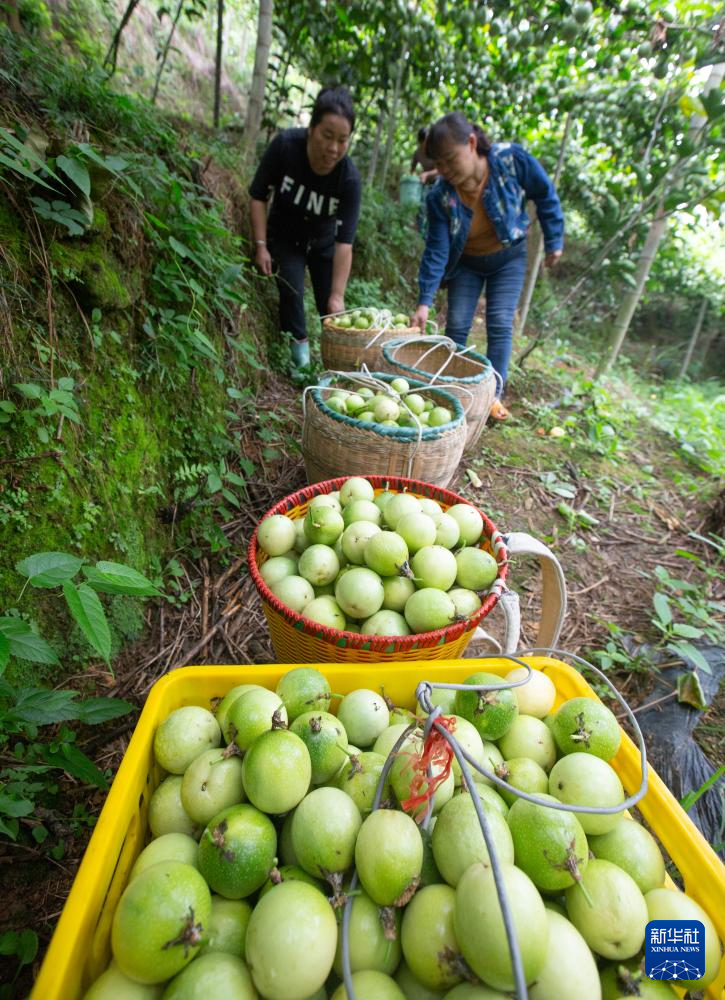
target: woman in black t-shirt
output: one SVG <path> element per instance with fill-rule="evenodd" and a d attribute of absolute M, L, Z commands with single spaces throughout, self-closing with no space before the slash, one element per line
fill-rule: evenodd
<path fill-rule="evenodd" d="M 266 149 L 249 190 L 251 197 L 251 219 L 256 247 L 256 264 L 264 275 L 275 273 L 280 296 L 279 313 L 281 330 L 293 334 L 292 355 L 295 370 L 310 363 L 303 302 L 305 267 L 309 268 L 318 312 L 323 315 L 345 310 L 344 295 L 352 264 L 352 246 L 359 216 L 361 184 L 358 170 L 346 154 L 355 120 L 352 102 L 346 89 L 339 87 L 323 89 L 317 97 L 308 128 L 291 128 L 280 132 Z M 268 214 L 266 205 L 271 191 L 274 196 Z"/>

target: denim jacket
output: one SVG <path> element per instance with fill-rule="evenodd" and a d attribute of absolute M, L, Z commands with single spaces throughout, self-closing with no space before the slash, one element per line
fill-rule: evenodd
<path fill-rule="evenodd" d="M 507 248 L 525 237 L 529 224 L 526 203 L 527 199 L 533 199 L 544 236 L 545 252 L 563 249 L 564 221 L 561 205 L 553 183 L 537 159 L 516 143 L 495 143 L 488 154 L 489 178 L 483 193 L 483 204 L 503 247 Z M 450 279 L 463 251 L 468 235 L 473 213 L 461 200 L 453 186 L 440 177 L 427 195 L 428 226 L 425 247 L 419 270 L 419 304 L 431 305 L 441 283 Z"/>

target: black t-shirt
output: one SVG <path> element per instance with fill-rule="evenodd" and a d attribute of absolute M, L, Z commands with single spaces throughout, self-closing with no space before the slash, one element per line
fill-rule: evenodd
<path fill-rule="evenodd" d="M 346 155 L 329 175 L 318 175 L 311 169 L 306 150 L 307 128 L 290 128 L 280 132 L 267 147 L 249 189 L 250 196 L 256 200 L 267 201 L 271 190 L 275 194 L 268 220 L 269 236 L 291 242 L 305 242 L 313 239 L 318 246 L 325 246 L 334 242 L 353 243 L 360 210 L 361 183 L 359 172 L 350 158 Z"/>

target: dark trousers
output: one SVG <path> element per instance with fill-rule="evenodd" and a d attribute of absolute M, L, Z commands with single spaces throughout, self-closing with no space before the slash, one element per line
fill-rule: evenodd
<path fill-rule="evenodd" d="M 486 307 L 487 357 L 505 385 L 512 346 L 512 333 L 514 316 L 523 287 L 526 270 L 527 245 L 525 239 L 514 245 L 490 254 L 479 256 L 462 255 L 448 286 L 448 306 L 446 334 L 461 347 L 465 346 L 479 299 L 485 288 Z"/>
<path fill-rule="evenodd" d="M 334 243 L 321 247 L 311 244 L 287 243 L 277 237 L 270 241 L 270 248 L 279 295 L 279 321 L 281 331 L 291 333 L 296 340 L 303 341 L 307 338 L 304 305 L 305 268 L 309 269 L 317 309 L 320 315 L 327 314 L 332 282 Z"/>

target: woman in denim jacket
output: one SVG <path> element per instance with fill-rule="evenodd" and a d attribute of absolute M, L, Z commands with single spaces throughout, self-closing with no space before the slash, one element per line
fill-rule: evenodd
<path fill-rule="evenodd" d="M 493 143 L 479 126 L 470 124 L 463 114 L 451 112 L 430 127 L 426 145 L 427 155 L 435 162 L 440 177 L 427 196 L 428 225 L 425 248 L 419 270 L 419 302 L 413 322 L 425 329 L 428 313 L 438 288 L 445 284 L 448 290 L 447 335 L 461 347 L 465 346 L 480 295 L 485 287 L 486 301 L 487 356 L 505 386 L 512 345 L 513 320 L 525 279 L 528 224 L 526 200 L 533 199 L 544 236 L 545 266 L 553 266 L 562 255 L 564 220 L 560 202 L 553 184 L 540 163 L 520 146 L 513 143 Z M 496 419 L 506 419 L 510 414 L 498 398 L 490 414 Z"/>

